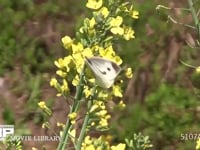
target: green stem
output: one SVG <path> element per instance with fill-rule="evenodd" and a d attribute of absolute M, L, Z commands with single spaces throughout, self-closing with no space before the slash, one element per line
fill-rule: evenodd
<path fill-rule="evenodd" d="M 88 110 L 84 119 L 84 120 L 80 134 L 78 140 L 76 150 L 80 150 L 81 148 L 82 143 L 84 139 L 86 131 L 90 117 L 89 111 L 91 108 L 93 104 L 93 99 L 95 95 L 97 85 L 96 87 L 96 84 L 93 88 L 91 97 L 90 98 L 88 102 L 87 110 Z"/>
<path fill-rule="evenodd" d="M 200 27 L 199 22 L 196 11 L 195 10 L 193 6 L 193 1 L 192 0 L 188 0 L 189 7 L 192 14 L 193 19 L 198 32 L 198 36 L 200 37 Z"/>
<path fill-rule="evenodd" d="M 82 98 L 83 86 L 83 79 L 84 75 L 85 65 L 84 66 L 82 69 L 82 71 L 80 76 L 80 80 L 79 84 L 76 89 L 76 94 L 74 100 L 74 102 L 70 110 L 70 113 L 77 112 L 77 111 L 79 107 L 81 98 Z M 64 150 L 66 149 L 66 145 L 69 137 L 69 132 L 72 126 L 72 125 L 69 119 L 68 118 L 64 129 L 62 134 L 61 141 L 60 141 L 58 146 L 57 149 L 58 150 Z"/>

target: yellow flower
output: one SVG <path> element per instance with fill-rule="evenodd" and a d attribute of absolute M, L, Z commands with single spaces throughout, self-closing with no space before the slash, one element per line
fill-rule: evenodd
<path fill-rule="evenodd" d="M 32 146 L 32 150 L 39 150 L 37 148 L 33 147 Z"/>
<path fill-rule="evenodd" d="M 124 33 L 124 29 L 119 26 L 122 24 L 123 20 L 124 19 L 120 16 L 115 17 L 117 18 L 112 18 L 110 22 L 110 26 L 112 27 L 111 30 L 112 33 L 115 34 L 123 35 Z"/>
<path fill-rule="evenodd" d="M 70 120 L 71 124 L 75 124 L 77 115 L 78 114 L 74 112 L 69 114 L 68 115 L 68 116 Z"/>
<path fill-rule="evenodd" d="M 58 122 L 57 121 L 57 126 L 60 127 L 64 128 L 65 126 L 65 124 Z"/>
<path fill-rule="evenodd" d="M 62 93 L 70 91 L 69 90 L 68 84 L 66 79 L 63 79 L 63 85 L 61 87 L 61 91 Z"/>
<path fill-rule="evenodd" d="M 57 93 L 56 96 L 60 97 L 61 95 L 62 97 L 62 93 Z"/>
<path fill-rule="evenodd" d="M 64 78 L 65 76 L 66 78 L 67 73 L 62 71 L 63 70 L 58 70 L 57 69 L 56 74 Z"/>
<path fill-rule="evenodd" d="M 123 95 L 122 94 L 122 90 L 120 86 L 116 85 L 115 85 L 111 88 L 113 88 L 113 92 L 112 90 L 114 96 L 118 97 L 122 97 Z"/>
<path fill-rule="evenodd" d="M 86 136 L 84 140 L 84 143 L 88 145 L 92 143 L 92 142 L 90 138 L 90 136 Z"/>
<path fill-rule="evenodd" d="M 99 122 L 99 125 L 103 128 L 108 127 L 108 120 L 104 118 L 101 118 Z"/>
<path fill-rule="evenodd" d="M 84 91 L 83 91 L 85 95 L 86 99 L 87 98 L 91 95 L 91 92 L 92 94 L 91 89 L 90 90 L 88 86 L 84 86 Z"/>
<path fill-rule="evenodd" d="M 56 78 L 52 78 L 50 82 L 50 86 L 55 87 L 57 87 L 58 82 Z"/>
<path fill-rule="evenodd" d="M 98 146 L 97 148 L 96 146 L 96 150 L 102 150 L 102 146 Z"/>
<path fill-rule="evenodd" d="M 123 35 L 124 34 L 124 30 L 121 26 L 120 28 L 121 23 L 122 25 L 123 19 L 121 16 L 117 16 L 116 18 L 112 18 L 110 22 L 110 26 L 112 27 L 111 30 L 112 33 L 115 34 Z"/>
<path fill-rule="evenodd" d="M 125 150 L 126 146 L 127 145 L 121 143 L 115 146 L 111 146 L 111 150 Z"/>
<path fill-rule="evenodd" d="M 45 129 L 43 128 L 48 128 L 49 130 L 50 126 L 49 122 L 46 122 L 42 124 L 42 128 Z"/>
<path fill-rule="evenodd" d="M 112 46 L 113 45 L 108 45 L 110 46 L 106 47 L 105 51 L 107 52 L 105 53 L 109 53 L 114 56 L 115 54 L 115 52 Z"/>
<path fill-rule="evenodd" d="M 123 34 L 124 39 L 129 40 L 132 38 L 135 38 L 134 34 L 135 32 L 134 31 L 131 27 L 125 26 L 123 27 L 124 31 L 124 36 Z"/>
<path fill-rule="evenodd" d="M 93 55 L 92 49 L 90 48 L 85 48 L 83 53 L 83 57 L 87 56 L 88 57 L 92 57 Z"/>
<path fill-rule="evenodd" d="M 129 12 L 130 16 L 135 19 L 138 19 L 139 18 L 138 14 L 139 16 L 139 12 L 135 10 L 133 10 Z"/>
<path fill-rule="evenodd" d="M 96 115 L 100 117 L 103 116 L 105 116 L 107 114 L 107 110 L 102 110 L 96 113 Z"/>
<path fill-rule="evenodd" d="M 63 59 L 61 58 L 60 58 L 56 61 L 54 61 L 54 64 L 59 68 L 64 68 L 66 65 Z"/>
<path fill-rule="evenodd" d="M 88 0 L 87 5 L 86 3 L 86 7 L 90 8 L 91 9 L 95 9 L 95 10 L 100 8 L 102 6 L 103 2 L 103 0 Z"/>
<path fill-rule="evenodd" d="M 103 6 L 100 10 L 100 12 L 104 17 L 105 19 L 109 14 L 108 8 L 104 7 Z"/>
<path fill-rule="evenodd" d="M 73 42 L 73 40 L 68 36 L 64 36 L 61 40 L 63 44 L 66 49 L 70 48 Z"/>
<path fill-rule="evenodd" d="M 115 62 L 119 65 L 122 64 L 122 59 L 118 56 L 116 55 L 114 50 L 113 49 L 112 45 L 109 46 L 105 49 L 100 49 L 99 51 L 99 55 L 103 57 L 111 60 Z"/>
<path fill-rule="evenodd" d="M 120 109 L 123 109 L 127 106 L 123 103 L 122 99 L 118 104 L 118 105 Z"/>
<path fill-rule="evenodd" d="M 115 17 L 117 18 L 112 18 L 110 22 L 110 26 L 113 27 L 118 27 L 122 24 L 123 20 L 124 19 L 120 16 Z"/>
<path fill-rule="evenodd" d="M 95 45 L 91 48 L 94 53 L 101 51 L 99 50 L 104 50 L 104 48 L 99 46 L 100 45 Z"/>
<path fill-rule="evenodd" d="M 92 144 L 92 140 L 91 140 L 90 136 L 86 136 L 82 144 L 81 150 L 95 150 L 95 148 Z"/>
<path fill-rule="evenodd" d="M 69 119 L 72 120 L 76 119 L 77 115 L 77 113 L 75 112 L 68 114 Z"/>
<path fill-rule="evenodd" d="M 96 23 L 94 17 L 91 17 L 93 18 L 89 20 L 89 28 L 94 28 L 94 26 Z"/>
<path fill-rule="evenodd" d="M 101 98 L 105 99 L 109 96 L 107 92 L 103 91 L 101 91 L 98 93 L 98 97 Z"/>
<path fill-rule="evenodd" d="M 105 58 L 112 59 L 115 54 L 114 50 L 113 50 L 112 46 L 110 46 L 105 49 L 99 49 L 99 52 L 100 56 L 101 56 Z"/>
<path fill-rule="evenodd" d="M 95 122 L 91 122 L 91 126 L 94 126 L 95 124 Z"/>
<path fill-rule="evenodd" d="M 76 64 L 76 70 L 79 74 L 81 74 L 82 68 L 83 67 L 84 61 L 82 61 L 82 64 Z M 83 60 L 83 59 L 82 59 Z"/>
<path fill-rule="evenodd" d="M 82 52 L 84 48 L 82 44 L 80 42 L 77 44 L 72 44 L 72 50 L 73 54 L 80 53 Z"/>
<path fill-rule="evenodd" d="M 137 19 L 139 18 L 139 12 L 133 9 L 133 5 L 132 4 L 129 10 L 128 9 L 126 6 L 124 11 L 129 13 L 129 14 L 132 18 Z"/>
<path fill-rule="evenodd" d="M 38 101 L 38 106 L 42 109 L 46 109 L 47 107 L 45 102 L 44 101 L 40 101 L 39 103 Z"/>
<path fill-rule="evenodd" d="M 125 74 L 127 78 L 132 78 L 133 75 L 132 68 L 127 68 Z"/>
<path fill-rule="evenodd" d="M 72 62 L 72 56 L 68 56 L 66 57 L 62 58 L 64 59 L 60 58 L 56 61 L 53 63 L 60 69 L 65 69 L 66 72 L 69 72 L 70 70 L 69 64 Z"/>
<path fill-rule="evenodd" d="M 69 130 L 69 134 L 73 142 L 75 141 L 76 135 L 76 130 L 74 129 L 70 131 Z"/>
<path fill-rule="evenodd" d="M 80 54 L 82 53 L 76 53 L 78 54 L 73 54 L 74 59 L 74 63 L 76 67 L 77 68 L 75 68 L 78 73 L 80 74 L 83 66 L 84 64 L 84 59 L 82 55 Z"/>
<path fill-rule="evenodd" d="M 38 101 L 38 106 L 46 113 L 50 116 L 52 113 L 52 111 L 47 107 L 45 102 L 44 101 L 40 101 L 39 103 Z"/>
<path fill-rule="evenodd" d="M 94 111 L 98 108 L 99 108 L 99 106 L 95 104 L 91 107 L 91 108 L 89 112 L 93 112 Z"/>
<path fill-rule="evenodd" d="M 70 69 L 69 65 L 72 61 L 73 59 L 71 55 L 70 55 L 66 57 L 64 57 L 63 63 L 66 65 L 64 66 L 68 69 L 66 71 L 68 72 Z"/>
<path fill-rule="evenodd" d="M 77 86 L 79 84 L 79 80 L 80 80 L 78 75 L 76 75 L 72 82 L 72 85 Z"/>
<path fill-rule="evenodd" d="M 151 144 L 146 144 L 142 147 L 144 147 L 144 149 L 153 147 L 153 145 Z"/>
<path fill-rule="evenodd" d="M 107 120 L 111 118 L 111 117 L 108 113 L 105 117 L 106 120 L 107 118 Z"/>
<path fill-rule="evenodd" d="M 102 110 L 106 108 L 104 103 L 100 101 L 98 101 L 97 105 L 98 105 L 101 110 L 102 108 Z"/>
<path fill-rule="evenodd" d="M 83 65 L 84 60 L 83 57 L 83 53 L 85 49 L 84 48 L 82 44 L 80 43 L 76 44 L 72 44 L 72 56 L 75 66 L 76 64 L 79 68 L 80 66 L 78 65 Z M 87 48 L 86 51 L 88 53 L 87 51 L 89 51 Z M 78 69 L 77 67 L 76 69 Z"/>
<path fill-rule="evenodd" d="M 119 56 L 115 56 L 114 59 L 114 60 L 118 65 L 122 64 L 122 60 Z"/>
<path fill-rule="evenodd" d="M 111 31 L 114 35 L 115 34 L 123 35 L 124 33 L 124 29 L 120 27 L 113 27 L 112 29 L 111 27 Z"/>
<path fill-rule="evenodd" d="M 89 82 L 94 84 L 95 82 L 95 78 L 91 78 L 88 80 Z"/>
<path fill-rule="evenodd" d="M 83 149 L 80 150 L 96 150 L 94 146 L 95 145 L 90 145 L 88 146 Z"/>
<path fill-rule="evenodd" d="M 200 73 L 200 67 L 199 65 L 196 69 L 196 72 L 199 73 Z"/>
<path fill-rule="evenodd" d="M 199 138 L 196 143 L 196 150 L 200 150 L 200 138 Z"/>

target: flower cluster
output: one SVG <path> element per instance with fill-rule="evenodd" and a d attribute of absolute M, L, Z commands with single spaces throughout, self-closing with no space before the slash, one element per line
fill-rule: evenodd
<path fill-rule="evenodd" d="M 80 27 L 77 38 L 73 40 L 70 36 L 65 36 L 62 38 L 62 42 L 67 51 L 69 55 L 63 58 L 60 58 L 54 62 L 58 69 L 55 73 L 63 79 L 59 82 L 56 78 L 52 78 L 50 82 L 51 86 L 57 89 L 58 93 L 57 96 L 65 95 L 69 94 L 70 90 L 68 84 L 72 84 L 74 86 L 78 86 L 80 82 L 80 75 L 85 62 L 85 57 L 99 56 L 113 61 L 120 65 L 122 64 L 122 59 L 118 56 L 113 48 L 112 43 L 112 39 L 117 35 L 122 37 L 127 40 L 134 38 L 134 30 L 128 26 L 123 23 L 123 19 L 126 15 L 136 19 L 138 18 L 138 12 L 131 7 L 127 9 L 127 3 L 124 4 L 117 8 L 116 12 L 112 12 L 105 6 L 103 6 L 103 1 L 89 1 L 86 5 L 87 7 L 95 10 L 92 18 L 86 18 L 83 23 L 83 26 Z M 112 88 L 112 92 L 108 93 L 101 91 L 98 92 L 98 100 L 105 100 L 112 99 L 111 97 L 113 96 L 121 98 L 122 96 L 122 90 L 120 85 L 114 85 Z M 86 72 L 87 78 L 85 78 L 87 84 L 84 85 L 83 91 L 85 98 L 89 98 L 92 93 L 92 88 L 90 88 L 94 86 L 95 81 L 93 76 L 87 73 L 87 69 Z M 107 120 L 111 117 L 108 115 L 102 114 L 99 112 L 98 118 L 102 117 L 98 125 L 102 127 L 107 127 L 108 125 Z M 128 67 L 125 74 L 127 78 L 132 78 L 132 69 Z M 120 101 L 121 107 L 126 107 L 124 106 L 122 100 Z M 107 36 L 112 33 L 113 35 Z M 95 107 L 99 105 L 94 105 Z M 73 119 L 73 124 L 75 123 Z M 71 81 L 71 83 L 67 82 Z"/>
<path fill-rule="evenodd" d="M 90 124 L 91 126 L 95 126 L 98 129 L 104 129 L 108 128 L 108 118 L 109 120 L 111 116 L 108 113 L 106 109 L 105 103 L 102 101 L 95 100 L 93 105 L 92 106 L 89 111 L 90 117 Z"/>
<path fill-rule="evenodd" d="M 62 78 L 62 82 L 58 82 L 55 77 L 51 79 L 50 85 L 56 88 L 58 92 L 57 96 L 68 94 L 69 90 L 68 83 L 70 80 L 73 86 L 77 86 L 79 83 L 79 76 L 83 67 L 84 62 L 86 57 L 98 56 L 109 59 L 115 62 L 119 65 L 123 64 L 122 63 L 122 59 L 118 56 L 113 48 L 112 44 L 112 40 L 116 37 L 121 37 L 127 40 L 134 38 L 134 30 L 129 26 L 125 24 L 124 19 L 129 16 L 134 19 L 138 19 L 138 11 L 134 10 L 132 5 L 129 7 L 128 3 L 124 3 L 120 5 L 120 1 L 113 2 L 109 0 L 107 2 L 100 0 L 88 0 L 86 6 L 89 8 L 94 10 L 92 18 L 86 18 L 83 22 L 83 27 L 82 25 L 77 33 L 77 38 L 73 39 L 68 36 L 63 37 L 62 42 L 67 51 L 69 55 L 63 58 L 60 58 L 54 62 L 58 69 L 55 73 Z M 131 78 L 132 76 L 132 72 L 131 68 L 127 68 L 126 77 Z M 115 7 L 116 11 L 109 11 L 109 6 L 110 8 L 112 3 L 112 8 Z M 104 2 L 108 6 L 103 6 Z"/>
<path fill-rule="evenodd" d="M 119 144 L 114 146 L 113 144 L 112 147 L 109 143 L 109 141 L 105 136 L 101 136 L 98 138 L 91 138 L 90 136 L 86 136 L 83 143 L 82 142 L 82 146 L 81 149 L 84 150 L 104 150 L 102 149 L 109 150 L 125 150 L 126 146 L 124 143 L 119 143 Z"/>
<path fill-rule="evenodd" d="M 95 56 L 101 57 L 113 61 L 118 65 L 122 65 L 123 61 L 117 53 L 113 46 L 113 40 L 120 38 L 127 40 L 135 38 L 135 31 L 125 22 L 126 18 L 137 19 L 139 14 L 134 8 L 132 4 L 118 0 L 88 0 L 86 6 L 93 11 L 91 18 L 85 18 L 82 26 L 78 29 L 75 39 L 65 35 L 62 40 L 63 45 L 66 50 L 68 55 L 55 61 L 54 63 L 58 69 L 56 73 L 60 78 L 51 78 L 50 85 L 56 89 L 58 93 L 57 96 L 62 96 L 67 97 L 72 90 L 68 87 L 76 87 L 76 93 L 74 98 L 74 102 L 70 108 L 70 112 L 68 116 L 68 121 L 62 134 L 63 138 L 58 147 L 64 149 L 63 143 L 71 132 L 76 133 L 72 127 L 76 123 L 77 113 L 79 107 L 80 101 L 84 99 L 87 104 L 87 112 L 82 114 L 86 115 L 80 135 L 77 141 L 77 150 L 81 146 L 80 142 L 84 139 L 85 132 L 84 128 L 90 129 L 92 127 L 98 129 L 108 129 L 108 121 L 111 117 L 108 112 L 106 106 L 106 101 L 113 100 L 116 96 L 120 101 L 118 105 L 120 109 L 126 107 L 122 100 L 123 94 L 122 86 L 123 80 L 119 83 L 113 85 L 110 92 L 96 86 L 96 84 L 94 76 L 89 68 L 85 66 L 85 57 L 89 58 Z M 128 78 L 132 78 L 132 68 L 127 68 L 124 75 Z M 124 144 L 110 147 L 108 148 L 112 150 L 125 149 Z M 85 146 L 83 142 L 83 147 L 87 147 L 87 139 L 86 137 Z"/>

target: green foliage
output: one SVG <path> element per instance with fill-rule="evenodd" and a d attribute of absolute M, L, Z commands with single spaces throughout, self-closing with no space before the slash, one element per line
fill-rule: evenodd
<path fill-rule="evenodd" d="M 127 41 L 120 41 L 122 42 L 121 46 L 119 50 L 121 55 L 128 64 L 134 66 L 134 68 L 141 68 L 145 66 L 144 62 L 139 60 L 140 56 L 143 54 L 152 54 L 153 57 L 150 64 L 149 65 L 153 64 L 155 61 L 160 52 L 160 48 L 164 47 L 165 45 L 164 41 L 163 41 L 166 36 L 170 35 L 173 31 L 168 29 L 172 26 L 170 24 L 166 22 L 167 18 L 167 17 L 166 13 L 160 12 L 158 13 L 156 10 L 157 3 L 154 2 L 150 0 L 151 1 L 146 1 L 141 5 L 140 3 L 136 3 L 135 8 L 139 10 L 140 14 L 142 17 L 137 20 L 133 20 L 132 23 L 133 28 L 134 26 L 135 34 L 135 39 L 128 43 L 124 43 Z M 150 15 L 151 14 L 155 17 L 149 17 Z"/>
<path fill-rule="evenodd" d="M 122 140 L 123 139 L 132 132 L 141 132 L 149 136 L 153 143 L 154 147 L 153 149 L 190 149 L 194 149 L 194 140 L 181 140 L 181 134 L 194 133 L 198 133 L 199 128 L 200 118 L 198 114 L 199 98 L 194 87 L 187 86 L 192 83 L 184 79 L 192 80 L 193 85 L 198 89 L 199 81 L 199 74 L 195 71 L 191 76 L 191 71 L 186 72 L 187 67 L 183 67 L 181 63 L 177 66 L 173 66 L 173 72 L 171 71 L 168 73 L 173 76 L 175 80 L 163 83 L 163 74 L 162 69 L 166 68 L 165 63 L 168 63 L 165 58 L 164 51 L 169 49 L 168 40 L 172 38 L 179 39 L 183 35 L 180 35 L 181 31 L 176 29 L 174 24 L 171 22 L 167 22 L 167 17 L 171 13 L 162 11 L 156 11 L 156 5 L 166 3 L 166 1 L 160 2 L 157 4 L 150 1 L 146 1 L 140 5 L 137 6 L 141 16 L 143 16 L 137 22 L 133 22 L 134 29 L 136 30 L 136 39 L 129 43 L 125 44 L 120 48 L 120 52 L 128 63 L 134 66 L 136 72 L 134 87 L 132 92 L 135 92 L 134 99 L 130 99 L 131 103 L 133 102 L 133 105 L 128 105 L 126 111 L 120 115 L 118 120 L 112 123 L 113 131 L 113 134 L 123 126 L 123 130 L 114 137 L 118 140 Z M 193 49 L 187 45 L 187 46 L 184 45 L 181 51 L 181 57 L 176 60 L 181 59 L 186 60 L 195 66 L 199 66 L 199 49 Z M 148 93 L 142 93 L 145 98 L 141 103 L 137 103 L 142 99 L 138 99 L 137 94 L 138 94 L 140 85 L 148 89 Z M 141 70 L 147 73 L 150 78 L 145 85 L 141 85 L 140 77 L 138 81 L 138 76 L 143 77 L 140 73 Z M 186 18 L 186 13 L 183 13 L 183 18 Z M 184 27 L 177 24 L 178 28 Z M 155 17 L 149 17 L 151 13 Z M 200 8 L 196 5 L 193 6 L 197 8 Z M 187 2 L 184 6 L 187 7 Z"/>
<path fill-rule="evenodd" d="M 41 12 L 35 11 L 41 7 L 32 1 L 21 0 L 17 1 L 9 1 L 1 0 L 1 12 L 0 16 L 1 18 L 0 22 L 1 28 L 0 35 L 1 33 L 0 42 L 1 42 L 0 47 L 0 61 L 1 59 L 0 68 L 0 76 L 7 70 L 8 71 L 13 70 L 17 62 L 19 66 L 23 61 L 23 65 L 28 65 L 32 71 L 36 72 L 41 71 L 52 66 L 51 62 L 47 60 L 52 60 L 52 52 L 47 51 L 47 45 L 45 45 L 45 41 L 35 35 L 31 35 L 30 32 L 36 32 L 29 26 L 33 25 L 30 23 L 32 19 L 37 20 L 41 19 L 42 15 L 46 15 L 47 13 L 56 15 L 59 11 L 59 7 L 54 3 L 44 3 L 47 5 L 41 5 L 43 8 L 40 10 L 44 10 L 44 12 L 40 11 Z M 36 19 L 33 17 L 40 17 Z"/>
<path fill-rule="evenodd" d="M 197 99 L 194 95 L 187 91 L 179 87 L 177 87 L 170 85 L 162 84 L 160 87 L 146 98 L 146 102 L 147 106 L 146 107 L 148 112 L 144 115 L 144 119 L 147 126 L 151 125 L 152 126 L 150 130 L 146 128 L 147 132 L 152 132 L 149 134 L 153 134 L 156 135 L 156 132 L 153 133 L 153 131 L 157 131 L 157 137 L 161 133 L 165 135 L 164 137 L 171 140 L 162 140 L 167 142 L 180 139 L 180 134 L 183 133 L 191 131 L 195 131 L 195 125 L 193 124 L 195 119 L 197 119 L 194 114 L 196 107 L 199 103 Z M 191 128 L 187 129 L 188 125 Z"/>
<path fill-rule="evenodd" d="M 150 150 L 153 146 L 150 141 L 149 138 L 149 136 L 144 136 L 140 133 L 138 134 L 133 134 L 131 138 L 129 139 L 125 139 L 128 149 L 129 150 Z"/>
<path fill-rule="evenodd" d="M 0 31 L 1 36 L 0 39 L 1 42 L 0 47 L 0 60 L 2 60 L 0 64 L 0 75 L 2 74 L 5 68 L 12 68 L 14 63 L 13 58 L 15 58 L 16 54 L 24 48 L 24 46 L 23 44 L 27 41 L 20 41 L 21 42 L 19 45 L 19 38 L 21 36 L 25 36 L 24 32 L 24 28 L 18 28 L 22 25 L 23 25 L 25 19 L 28 13 L 25 11 L 20 11 L 20 7 L 22 7 L 27 8 L 29 5 L 29 3 L 24 3 L 24 1 L 18 1 L 18 3 L 7 1 L 1 0 L 1 11 L 0 16 L 2 19 L 0 20 L 1 28 L 2 29 L 4 29 Z"/>
<path fill-rule="evenodd" d="M 15 119 L 14 114 L 12 110 L 9 106 L 5 106 L 5 108 L 3 112 L 2 116 L 6 124 L 14 124 L 15 123 Z"/>
<path fill-rule="evenodd" d="M 188 91 L 180 87 L 173 85 L 165 84 L 163 83 L 148 95 L 145 99 L 145 106 L 136 105 L 136 103 L 134 107 L 129 105 L 128 119 L 123 116 L 120 118 L 120 122 L 122 123 L 125 130 L 116 137 L 121 137 L 122 139 L 129 134 L 131 130 L 136 132 L 138 131 L 142 132 L 146 135 L 148 135 L 151 139 L 155 149 L 167 149 L 175 143 L 177 143 L 177 145 L 180 149 L 184 149 L 185 146 L 191 149 L 193 145 L 192 146 L 193 141 L 185 140 L 181 140 L 181 134 L 192 133 L 198 133 L 198 127 L 200 116 L 196 114 L 196 112 L 200 103 L 195 95 Z M 177 142 L 185 142 L 185 144 L 180 144 Z"/>

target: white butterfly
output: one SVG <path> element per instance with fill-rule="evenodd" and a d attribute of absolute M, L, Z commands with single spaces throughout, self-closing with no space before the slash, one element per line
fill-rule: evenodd
<path fill-rule="evenodd" d="M 93 72 L 96 78 L 96 82 L 100 87 L 104 88 L 108 88 L 112 86 L 114 82 L 115 79 L 121 70 L 121 67 L 114 62 L 110 60 L 98 57 L 94 57 L 88 58 L 86 56 L 86 62 Z"/>

